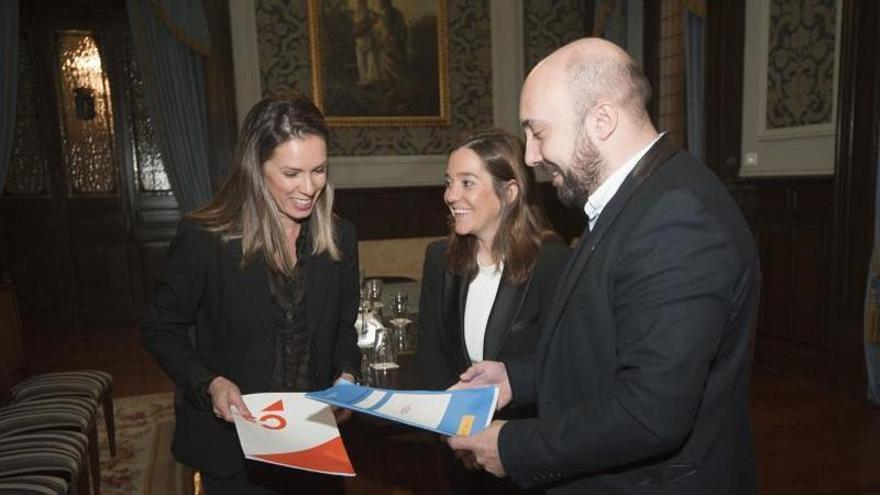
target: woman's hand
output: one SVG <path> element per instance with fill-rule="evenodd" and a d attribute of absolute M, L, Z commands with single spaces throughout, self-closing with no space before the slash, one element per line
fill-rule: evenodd
<path fill-rule="evenodd" d="M 208 393 L 211 397 L 212 401 L 212 411 L 217 417 L 229 422 L 233 422 L 231 407 L 234 406 L 245 419 L 253 421 L 254 419 L 243 400 L 239 388 L 233 382 L 219 375 L 211 381 L 208 389 Z"/>
<path fill-rule="evenodd" d="M 487 386 L 496 386 L 499 390 L 499 394 L 496 406 L 498 411 L 512 401 L 512 390 L 504 363 L 491 361 L 482 361 L 472 365 L 459 376 L 460 381 L 447 390 L 466 389 Z"/>
<path fill-rule="evenodd" d="M 339 377 L 335 380 L 334 385 L 338 383 L 340 381 L 346 381 L 351 384 L 355 384 L 355 379 L 353 375 L 352 374 L 347 372 L 344 372 L 339 375 Z"/>
<path fill-rule="evenodd" d="M 331 406 L 331 410 L 333 411 L 337 424 L 341 424 L 347 421 L 352 416 L 352 412 L 350 409 L 335 407 L 337 406 Z M 335 380 L 334 384 L 337 384 L 341 381 L 346 381 L 351 384 L 355 384 L 355 377 L 350 373 L 344 372 Z"/>
<path fill-rule="evenodd" d="M 352 412 L 350 409 L 342 408 L 335 406 L 331 406 L 331 410 L 332 410 L 336 420 L 337 425 L 342 424 L 351 418 Z"/>

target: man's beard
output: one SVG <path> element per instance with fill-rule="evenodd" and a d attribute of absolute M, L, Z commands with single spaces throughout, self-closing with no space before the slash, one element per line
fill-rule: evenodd
<path fill-rule="evenodd" d="M 599 186 L 598 182 L 604 166 L 604 161 L 600 153 L 586 133 L 579 133 L 571 161 L 571 166 L 565 169 L 552 162 L 544 162 L 550 169 L 561 176 L 562 184 L 557 187 L 557 196 L 564 205 L 571 207 L 584 205 L 590 195 Z"/>

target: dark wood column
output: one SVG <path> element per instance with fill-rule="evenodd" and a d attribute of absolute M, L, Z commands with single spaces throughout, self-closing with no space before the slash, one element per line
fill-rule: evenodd
<path fill-rule="evenodd" d="M 880 3 L 855 0 L 844 0 L 843 5 L 843 16 L 836 152 L 835 183 L 831 261 L 830 333 L 833 353 L 839 366 L 836 380 L 838 387 L 864 394 L 863 311 L 866 277 L 873 237 L 876 168 L 878 157 L 878 134 L 880 130 L 880 30 Z"/>
<path fill-rule="evenodd" d="M 232 157 L 238 128 L 236 122 L 236 99 L 232 61 L 232 47 L 228 0 L 202 0 L 203 7 L 211 41 L 211 55 L 204 58 L 206 105 L 206 111 L 209 124 L 208 129 L 208 138 L 212 185 L 216 192 L 225 177 Z"/>
<path fill-rule="evenodd" d="M 705 96 L 705 148 L 707 165 L 715 171 L 718 176 L 725 180 L 735 179 L 738 175 L 740 164 L 742 120 L 743 61 L 745 18 L 745 1 L 707 1 L 706 38 Z"/>

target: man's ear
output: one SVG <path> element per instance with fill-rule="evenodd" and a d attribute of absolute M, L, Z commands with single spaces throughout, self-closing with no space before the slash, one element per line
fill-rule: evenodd
<path fill-rule="evenodd" d="M 596 140 L 604 141 L 612 136 L 618 124 L 619 114 L 618 108 L 613 104 L 609 102 L 600 102 L 590 111 L 590 121 Z"/>

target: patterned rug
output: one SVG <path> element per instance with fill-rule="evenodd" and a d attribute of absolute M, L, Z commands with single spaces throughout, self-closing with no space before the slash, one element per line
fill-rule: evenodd
<path fill-rule="evenodd" d="M 101 495 L 184 495 L 192 493 L 192 472 L 174 460 L 170 452 L 170 443 L 174 425 L 172 392 L 114 399 L 117 452 L 116 457 L 110 457 L 106 439 L 103 417 L 98 418 L 102 484 Z"/>

